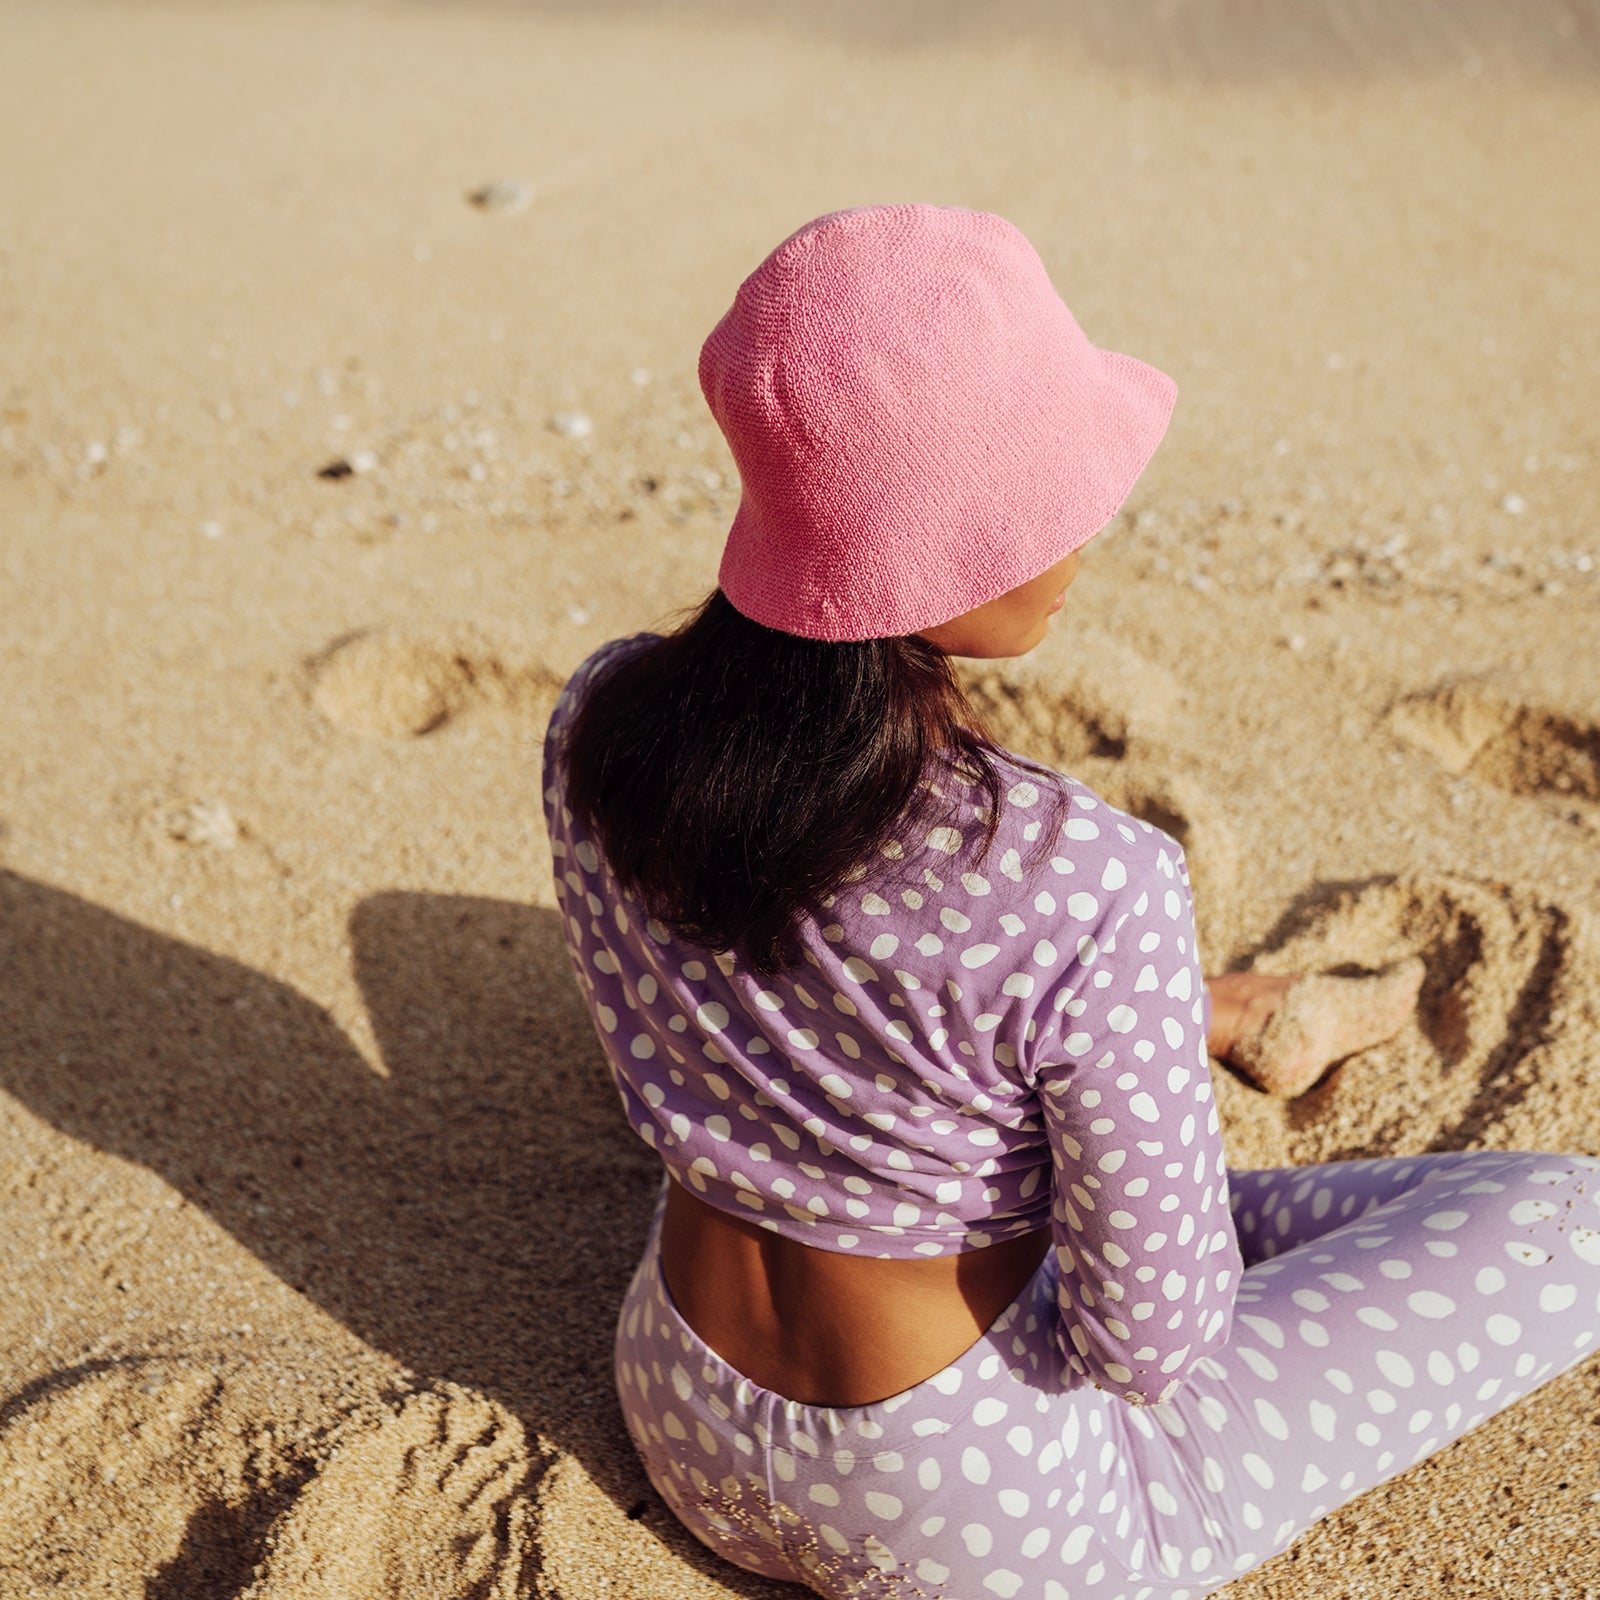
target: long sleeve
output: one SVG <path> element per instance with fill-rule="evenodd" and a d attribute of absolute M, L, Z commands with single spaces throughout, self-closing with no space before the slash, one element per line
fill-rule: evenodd
<path fill-rule="evenodd" d="M 1050 997 L 1055 1020 L 1041 1034 L 1035 1074 L 1053 1165 L 1052 1224 L 1059 1271 L 1060 1343 L 1070 1365 L 1136 1405 L 1168 1400 L 1197 1359 L 1227 1343 L 1242 1263 L 1228 1204 L 1225 1161 L 1205 1050 L 1205 1005 L 1187 876 L 1181 852 L 1171 840 L 1080 796 L 1065 827 L 1068 838 L 1095 839 L 1099 884 L 1072 878 L 1055 944 L 1069 966 Z"/>

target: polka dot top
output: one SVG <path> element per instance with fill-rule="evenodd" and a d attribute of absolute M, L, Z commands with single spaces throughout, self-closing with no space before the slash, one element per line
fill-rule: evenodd
<path fill-rule="evenodd" d="M 1058 1251 L 1061 1354 L 1076 1371 L 1135 1402 L 1165 1400 L 1198 1357 L 1225 1344 L 1241 1266 L 1205 1049 L 1206 1012 L 1184 859 L 1170 836 L 1111 807 L 1074 779 L 1001 760 L 1008 789 L 994 842 L 980 860 L 982 791 L 942 774 L 948 819 L 836 893 L 802 928 L 803 962 L 770 979 L 747 970 L 735 955 L 691 945 L 639 910 L 563 801 L 562 749 L 569 718 L 592 673 L 619 651 L 646 647 L 649 635 L 607 644 L 580 667 L 556 705 L 546 742 L 544 795 L 558 895 L 571 959 L 631 1125 L 678 1181 L 716 1207 L 818 1248 L 884 1257 L 933 1256 L 973 1249 L 1049 1224 Z"/>

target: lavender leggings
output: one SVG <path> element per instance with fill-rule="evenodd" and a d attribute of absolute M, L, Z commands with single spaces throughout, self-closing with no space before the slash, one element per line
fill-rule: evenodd
<path fill-rule="evenodd" d="M 1579 1360 L 1600 1328 L 1600 1161 L 1580 1156 L 1468 1152 L 1231 1173 L 1232 1209 L 1246 1263 L 1231 1342 L 1220 1358 L 1203 1358 L 1169 1405 L 1136 1409 L 1063 1371 L 1050 1333 L 1056 1316 L 1053 1254 L 981 1339 L 947 1368 L 907 1391 L 867 1407 L 801 1405 L 755 1386 L 712 1353 L 677 1315 L 663 1284 L 654 1232 L 620 1315 L 615 1364 L 625 1420 L 652 1480 L 681 1521 L 710 1548 L 741 1566 L 833 1596 L 1085 1600 L 1197 1597 L 1266 1560 L 1330 1510 L 1429 1455 Z"/>

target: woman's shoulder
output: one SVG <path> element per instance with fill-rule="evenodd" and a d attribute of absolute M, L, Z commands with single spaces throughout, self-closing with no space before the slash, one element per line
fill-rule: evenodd
<path fill-rule="evenodd" d="M 647 631 L 611 640 L 599 646 L 574 669 L 557 698 L 551 717 L 551 730 L 558 730 L 569 718 L 597 678 L 659 642 L 662 636 Z"/>
<path fill-rule="evenodd" d="M 1159 826 L 1112 803 L 1083 780 L 1035 762 L 1010 750 L 998 749 L 992 752 L 1000 784 L 1000 805 L 994 837 L 983 857 L 1025 894 L 1037 879 L 1080 875 L 1102 857 L 1105 863 L 1098 873 L 1106 890 L 1121 886 L 1119 867 L 1130 875 L 1152 871 L 1162 875 L 1183 862 L 1182 846 Z"/>
<path fill-rule="evenodd" d="M 568 681 L 567 687 L 580 689 L 606 670 L 638 655 L 661 641 L 664 636 L 646 631 L 620 637 L 603 643 L 579 664 Z"/>
<path fill-rule="evenodd" d="M 1109 803 L 1085 783 L 1006 752 L 992 753 L 999 781 L 991 834 L 990 792 L 970 774 L 945 772 L 930 784 L 940 809 L 911 836 L 882 848 L 883 859 L 850 879 L 824 900 L 817 933 L 839 955 L 921 957 L 927 970 L 907 966 L 920 981 L 940 987 L 961 968 L 965 983 L 987 968 L 1012 980 L 1010 995 L 1033 992 L 1005 960 L 1036 961 L 1042 972 L 1053 964 L 1063 931 L 1103 936 L 1127 915 L 1164 898 L 1186 876 L 1182 849 L 1160 828 Z"/>

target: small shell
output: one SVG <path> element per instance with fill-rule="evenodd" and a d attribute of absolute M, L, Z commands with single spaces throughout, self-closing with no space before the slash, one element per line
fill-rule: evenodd
<path fill-rule="evenodd" d="M 523 180 L 506 178 L 492 181 L 469 192 L 467 199 L 480 209 L 509 215 L 525 210 L 532 202 L 534 195 L 533 185 Z"/>

